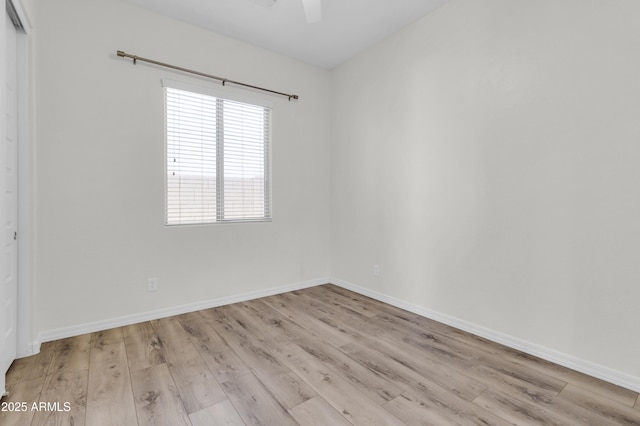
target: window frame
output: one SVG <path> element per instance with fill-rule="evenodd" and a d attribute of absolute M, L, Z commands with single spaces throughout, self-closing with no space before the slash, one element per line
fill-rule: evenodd
<path fill-rule="evenodd" d="M 200 226 L 235 223 L 258 223 L 271 222 L 273 215 L 271 177 L 272 129 L 273 105 L 271 101 L 258 97 L 248 96 L 226 87 L 204 87 L 166 79 L 162 79 L 164 135 L 164 195 L 165 199 L 164 208 L 164 225 L 168 227 Z M 216 105 L 220 104 L 220 100 L 225 100 L 247 104 L 252 106 L 261 107 L 269 111 L 268 122 L 265 123 L 265 134 L 266 144 L 263 145 L 266 151 L 264 157 L 264 194 L 265 216 L 249 218 L 233 218 L 225 219 L 224 214 L 217 211 L 215 221 L 203 220 L 197 222 L 173 223 L 169 221 L 169 150 L 167 110 L 167 97 L 166 92 L 167 88 L 185 91 L 217 98 Z M 216 211 L 219 206 L 224 206 L 224 185 L 220 185 L 224 180 L 224 175 L 219 173 L 224 164 L 224 160 L 220 165 L 220 160 L 224 158 L 224 146 L 216 150 Z M 217 198 L 222 194 L 222 199 Z"/>

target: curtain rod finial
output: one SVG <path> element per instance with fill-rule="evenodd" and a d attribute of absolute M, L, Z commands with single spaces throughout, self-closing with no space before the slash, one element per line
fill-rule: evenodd
<path fill-rule="evenodd" d="M 125 52 L 120 50 L 117 51 L 117 56 L 122 57 L 126 56 L 125 55 Z"/>

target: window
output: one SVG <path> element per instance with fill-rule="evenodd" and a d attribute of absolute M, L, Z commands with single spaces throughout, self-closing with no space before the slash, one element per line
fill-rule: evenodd
<path fill-rule="evenodd" d="M 209 93 L 169 86 L 165 81 L 166 156 L 167 160 L 166 179 L 166 225 L 198 224 L 230 222 L 267 221 L 271 219 L 270 200 L 269 158 L 270 128 L 270 107 L 247 103 L 215 96 Z"/>

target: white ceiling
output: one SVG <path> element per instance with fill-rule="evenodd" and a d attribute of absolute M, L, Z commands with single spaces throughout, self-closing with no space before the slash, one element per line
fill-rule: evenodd
<path fill-rule="evenodd" d="M 448 0 L 322 0 L 322 18 L 320 22 L 307 24 L 301 0 L 279 0 L 271 7 L 265 6 L 266 0 L 128 0 L 137 5 L 267 49 L 328 69 L 336 66 L 444 4 Z"/>

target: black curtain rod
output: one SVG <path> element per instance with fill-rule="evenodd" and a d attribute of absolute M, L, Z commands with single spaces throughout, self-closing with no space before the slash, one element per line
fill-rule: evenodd
<path fill-rule="evenodd" d="M 185 68 L 157 61 L 126 53 L 122 51 L 118 50 L 116 55 L 120 57 L 132 58 L 134 66 L 139 61 L 147 62 L 153 64 L 173 69 L 180 71 L 197 75 L 221 81 L 223 86 L 227 83 L 250 88 L 275 94 L 288 97 L 289 101 L 292 99 L 299 99 L 298 95 L 289 94 L 268 89 L 248 84 L 243 83 L 228 79 Z"/>

